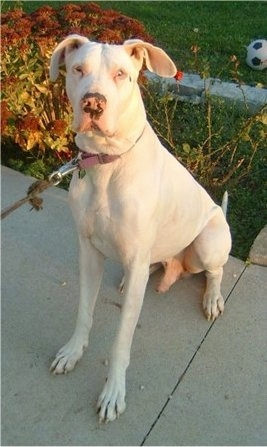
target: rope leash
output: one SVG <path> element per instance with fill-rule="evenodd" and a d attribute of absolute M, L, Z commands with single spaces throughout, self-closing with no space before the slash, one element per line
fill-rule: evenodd
<path fill-rule="evenodd" d="M 17 201 L 12 205 L 8 207 L 1 211 L 1 220 L 7 217 L 11 213 L 20 207 L 24 204 L 28 202 L 32 205 L 32 209 L 34 209 L 37 211 L 41 210 L 42 208 L 43 199 L 37 196 L 48 188 L 55 185 L 53 180 L 39 180 L 31 184 L 27 192 L 27 196 Z"/>
<path fill-rule="evenodd" d="M 31 210 L 34 209 L 37 211 L 41 210 L 42 208 L 43 199 L 39 197 L 38 198 L 39 194 L 43 193 L 47 188 L 58 185 L 63 179 L 67 175 L 73 172 L 79 168 L 78 158 L 76 157 L 61 167 L 56 171 L 51 174 L 47 180 L 38 180 L 32 183 L 28 188 L 27 195 L 10 206 L 1 211 L 1 220 L 7 217 L 11 213 L 26 203 L 29 202 L 32 206 Z"/>

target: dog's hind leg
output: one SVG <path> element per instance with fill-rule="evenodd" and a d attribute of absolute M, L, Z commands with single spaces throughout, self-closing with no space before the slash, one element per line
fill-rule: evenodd
<path fill-rule="evenodd" d="M 162 293 L 167 292 L 172 285 L 181 277 L 185 274 L 185 270 L 182 263 L 182 256 L 178 256 L 176 257 L 170 258 L 163 262 L 162 263 L 162 264 L 164 268 L 164 272 L 160 279 L 156 289 L 157 292 Z"/>
<path fill-rule="evenodd" d="M 224 309 L 224 300 L 221 293 L 221 282 L 223 274 L 223 267 L 220 267 L 215 270 L 211 271 L 205 271 L 206 279 L 206 287 L 205 292 L 203 298 L 203 309 L 207 319 L 214 321 L 219 315 L 223 313 Z"/>
<path fill-rule="evenodd" d="M 51 366 L 50 371 L 56 374 L 66 373 L 72 370 L 77 362 L 82 357 L 84 349 L 88 344 L 89 333 L 92 325 L 93 317 L 93 313 L 102 278 L 104 259 L 101 253 L 93 247 L 89 240 L 85 238 L 80 238 L 80 299 L 76 324 L 74 332 L 68 343 L 59 350 Z"/>
<path fill-rule="evenodd" d="M 224 300 L 221 293 L 221 282 L 223 274 L 223 265 L 227 262 L 229 253 L 231 248 L 231 237 L 229 228 L 221 209 L 218 209 L 218 213 L 211 219 L 203 230 L 185 251 L 185 256 L 184 261 L 186 270 L 192 273 L 197 273 L 201 271 L 205 271 L 206 277 L 206 287 L 203 299 L 203 310 L 208 320 L 214 321 L 224 311 Z"/>

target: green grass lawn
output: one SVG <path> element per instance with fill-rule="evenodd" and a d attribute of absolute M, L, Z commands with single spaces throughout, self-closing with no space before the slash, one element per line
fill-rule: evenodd
<path fill-rule="evenodd" d="M 98 3 L 105 9 L 115 9 L 144 23 L 147 30 L 155 39 L 156 43 L 164 48 L 177 64 L 178 69 L 185 71 L 209 71 L 211 76 L 230 80 L 232 75 L 229 65 L 229 58 L 235 54 L 240 61 L 239 72 L 240 79 L 246 83 L 253 84 L 261 83 L 267 85 L 266 72 L 258 72 L 250 69 L 245 63 L 246 47 L 254 38 L 266 38 L 267 28 L 266 22 L 267 12 L 267 2 L 261 1 L 102 1 Z M 24 11 L 30 12 L 42 5 L 49 4 L 55 7 L 65 2 L 59 1 L 22 1 Z M 194 44 L 199 47 L 197 62 L 191 49 Z M 17 2 L 4 1 L 4 10 Z"/>

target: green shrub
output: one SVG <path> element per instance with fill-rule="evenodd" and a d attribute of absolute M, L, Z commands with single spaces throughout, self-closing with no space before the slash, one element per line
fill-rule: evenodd
<path fill-rule="evenodd" d="M 143 25 L 137 21 L 112 10 L 103 10 L 95 3 L 80 3 L 72 4 L 68 3 L 57 9 L 48 6 L 44 6 L 27 15 L 21 8 L 2 14 L 2 42 L 1 53 L 2 59 L 1 130 L 3 143 L 10 142 L 16 143 L 23 151 L 31 151 L 33 155 L 37 149 L 38 158 L 42 152 L 53 152 L 57 158 L 65 160 L 72 157 L 72 150 L 73 134 L 71 130 L 71 118 L 72 112 L 65 92 L 63 76 L 55 83 L 49 82 L 49 63 L 51 54 L 56 45 L 63 37 L 73 33 L 84 35 L 93 40 L 112 43 L 121 43 L 128 38 L 139 38 L 151 42 L 151 37 L 146 33 Z"/>
<path fill-rule="evenodd" d="M 146 107 L 149 118 L 156 132 L 164 143 L 169 149 L 205 187 L 212 191 L 227 187 L 232 187 L 256 168 L 259 160 L 263 161 L 266 155 L 267 105 L 263 106 L 258 112 L 252 115 L 245 108 L 241 110 L 239 106 L 233 103 L 226 103 L 223 99 L 211 97 L 207 94 L 206 102 L 196 105 L 181 102 L 178 97 L 171 92 L 162 93 L 161 84 L 151 83 L 148 87 L 144 85 Z"/>

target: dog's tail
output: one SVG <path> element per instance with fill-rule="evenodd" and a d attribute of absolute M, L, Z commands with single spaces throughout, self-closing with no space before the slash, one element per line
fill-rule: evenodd
<path fill-rule="evenodd" d="M 226 217 L 228 205 L 228 193 L 229 192 L 225 191 L 223 197 L 221 207 L 225 217 Z"/>

